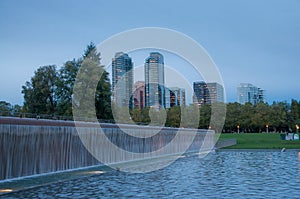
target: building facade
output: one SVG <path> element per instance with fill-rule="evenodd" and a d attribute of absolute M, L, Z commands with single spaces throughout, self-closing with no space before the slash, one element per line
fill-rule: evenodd
<path fill-rule="evenodd" d="M 238 96 L 238 103 L 243 104 L 248 103 L 248 102 L 254 105 L 261 102 L 264 102 L 264 90 L 253 85 L 249 83 L 241 83 L 239 87 L 237 88 Z"/>
<path fill-rule="evenodd" d="M 215 82 L 211 83 L 207 83 L 207 87 L 209 91 L 209 100 L 207 100 L 211 103 L 219 102 L 223 102 L 225 101 L 224 98 L 224 90 L 223 86 Z"/>
<path fill-rule="evenodd" d="M 121 52 L 117 52 L 112 60 L 112 83 L 113 103 L 119 107 L 125 107 L 133 108 L 133 95 L 132 91 L 133 87 L 133 64 L 132 60 L 128 55 L 128 54 Z"/>
<path fill-rule="evenodd" d="M 171 87 L 170 90 L 170 107 L 177 106 L 185 106 L 186 102 L 185 101 L 185 89 L 176 87 Z"/>
<path fill-rule="evenodd" d="M 171 90 L 169 88 L 165 87 L 165 108 L 170 108 L 171 106 Z"/>
<path fill-rule="evenodd" d="M 157 52 L 152 52 L 149 57 L 145 60 L 145 107 L 161 107 L 165 108 L 166 107 L 165 100 L 165 89 L 164 85 L 165 81 L 164 76 L 164 60 L 163 55 Z"/>
<path fill-rule="evenodd" d="M 167 88 L 166 86 L 165 91 L 165 96 L 166 108 L 170 108 L 176 106 L 185 106 L 186 104 L 186 102 L 185 89 L 176 87 Z"/>
<path fill-rule="evenodd" d="M 224 102 L 224 90 L 223 86 L 215 82 L 209 83 L 207 83 L 203 81 L 198 81 L 200 82 L 194 82 L 193 85 L 194 94 L 193 97 L 193 103 L 198 105 L 211 104 L 217 102 Z"/>
<path fill-rule="evenodd" d="M 193 89 L 194 93 L 193 98 L 193 103 L 199 105 L 203 105 L 209 103 L 208 101 L 209 97 L 208 98 L 209 92 L 207 85 L 204 81 L 199 81 L 201 82 L 194 82 L 193 85 Z"/>
<path fill-rule="evenodd" d="M 145 85 L 144 81 L 137 81 L 134 85 L 133 94 L 134 92 L 134 107 L 139 109 L 143 109 L 145 106 Z"/>

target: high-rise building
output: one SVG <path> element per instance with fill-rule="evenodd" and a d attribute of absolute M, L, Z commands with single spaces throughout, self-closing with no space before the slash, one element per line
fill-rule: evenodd
<path fill-rule="evenodd" d="M 249 83 L 241 83 L 239 87 L 237 88 L 238 94 L 238 101 L 240 104 L 244 104 L 248 102 L 254 105 L 260 102 L 264 102 L 264 90 L 261 89 Z"/>
<path fill-rule="evenodd" d="M 223 86 L 215 82 L 211 83 L 207 83 L 207 87 L 209 91 L 209 100 L 207 100 L 211 103 L 220 102 L 224 102 L 224 90 Z"/>
<path fill-rule="evenodd" d="M 193 89 L 194 93 L 193 98 L 193 103 L 199 105 L 203 105 L 209 103 L 208 101 L 209 97 L 208 98 L 209 92 L 207 85 L 204 81 L 199 81 L 201 82 L 194 82 L 193 85 Z"/>
<path fill-rule="evenodd" d="M 166 87 L 165 88 L 165 108 L 170 108 L 171 106 L 171 93 L 172 93 L 170 89 Z"/>
<path fill-rule="evenodd" d="M 205 81 L 202 81 L 198 82 L 194 82 L 193 85 L 194 94 L 193 97 L 193 103 L 198 105 L 211 104 L 217 102 L 224 102 L 224 91 L 223 86 L 215 82 L 209 83 L 203 82 Z"/>
<path fill-rule="evenodd" d="M 145 106 L 145 93 L 144 95 L 145 89 L 145 85 L 144 81 L 138 81 L 136 82 L 135 82 L 133 91 L 134 95 L 134 107 L 136 108 L 143 109 Z"/>
<path fill-rule="evenodd" d="M 176 87 L 172 87 L 171 89 L 170 87 L 170 107 L 177 106 L 185 106 L 185 89 L 180 88 Z"/>
<path fill-rule="evenodd" d="M 126 107 L 132 108 L 133 106 L 133 99 L 132 95 L 133 83 L 133 64 L 132 60 L 128 55 L 128 54 L 121 52 L 117 52 L 112 60 L 112 83 L 113 99 L 113 103 L 119 107 L 123 107 L 128 106 Z"/>
<path fill-rule="evenodd" d="M 186 99 L 185 93 L 185 89 L 176 87 L 167 88 L 166 86 L 165 91 L 165 96 L 166 108 L 170 108 L 176 106 L 185 106 L 186 104 L 185 98 Z"/>
<path fill-rule="evenodd" d="M 260 88 L 258 88 L 258 102 L 265 102 L 265 90 L 263 90 Z"/>
<path fill-rule="evenodd" d="M 157 52 L 152 52 L 149 57 L 145 60 L 145 107 L 161 107 L 165 108 L 166 107 L 165 102 L 164 71 L 164 60 L 162 54 L 161 54 Z"/>

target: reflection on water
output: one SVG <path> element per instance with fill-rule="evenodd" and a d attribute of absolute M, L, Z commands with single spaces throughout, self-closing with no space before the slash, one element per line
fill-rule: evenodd
<path fill-rule="evenodd" d="M 287 151 L 283 153 L 279 151 L 220 151 L 200 159 L 196 156 L 180 158 L 173 164 L 161 170 L 143 174 L 134 174 L 112 171 L 103 173 L 95 170 L 95 174 L 83 178 L 54 183 L 48 185 L 2 195 L 0 197 L 9 198 L 126 198 L 130 197 L 139 198 L 238 198 L 299 198 L 300 188 L 300 153 L 297 151 Z"/>
<path fill-rule="evenodd" d="M 14 190 L 12 189 L 0 189 L 0 193 L 12 192 Z"/>

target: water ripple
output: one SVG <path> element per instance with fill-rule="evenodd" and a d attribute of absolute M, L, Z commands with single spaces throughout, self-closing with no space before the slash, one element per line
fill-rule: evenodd
<path fill-rule="evenodd" d="M 34 188 L 11 193 L 0 196 L 4 198 L 299 198 L 300 188 L 300 154 L 296 151 L 288 151 L 283 153 L 276 151 L 222 151 L 209 155 L 201 159 L 196 156 L 183 158 L 178 159 L 175 163 L 163 169 L 153 172 L 141 174 L 131 174 L 113 171 L 102 174 L 61 182 L 53 183 L 49 185 Z"/>

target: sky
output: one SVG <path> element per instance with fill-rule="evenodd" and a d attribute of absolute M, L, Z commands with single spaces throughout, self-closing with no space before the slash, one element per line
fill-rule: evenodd
<path fill-rule="evenodd" d="M 15 104 L 23 104 L 22 85 L 31 78 L 38 67 L 55 63 L 59 69 L 66 61 L 80 57 L 88 44 L 92 41 L 97 45 L 111 36 L 130 29 L 146 27 L 158 27 L 172 29 L 184 33 L 199 43 L 211 57 L 217 66 L 224 81 L 227 102 L 237 102 L 237 88 L 240 83 L 251 83 L 266 90 L 266 100 L 270 103 L 274 101 L 289 101 L 295 99 L 300 100 L 299 76 L 300 72 L 300 0 L 242 0 L 212 0 L 208 1 L 196 0 L 185 1 L 173 0 L 161 1 L 157 0 L 145 1 L 135 0 L 122 1 L 110 0 L 87 0 L 83 1 L 75 0 L 60 1 L 56 0 L 47 1 L 31 0 L 24 1 L 4 0 L 0 2 L 0 99 Z"/>

